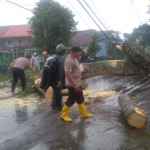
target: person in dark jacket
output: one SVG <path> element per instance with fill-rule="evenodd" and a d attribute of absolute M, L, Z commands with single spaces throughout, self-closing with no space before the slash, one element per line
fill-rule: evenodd
<path fill-rule="evenodd" d="M 51 107 L 57 109 L 57 110 L 61 110 L 62 108 L 62 96 L 61 91 L 65 86 L 65 81 L 64 64 L 64 58 L 62 56 L 65 54 L 66 50 L 65 46 L 62 44 L 58 44 L 56 48 L 56 54 L 48 57 L 44 65 L 42 80 L 41 79 L 40 88 L 42 89 L 46 92 L 49 87 L 51 86 L 53 90 L 53 97 L 51 105 Z"/>
<path fill-rule="evenodd" d="M 87 58 L 88 58 L 85 52 L 87 50 L 83 49 L 82 50 L 81 55 L 79 61 L 81 63 L 86 63 L 87 62 Z"/>

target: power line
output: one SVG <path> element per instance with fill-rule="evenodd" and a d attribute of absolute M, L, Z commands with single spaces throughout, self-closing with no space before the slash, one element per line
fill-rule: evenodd
<path fill-rule="evenodd" d="M 98 13 L 101 17 L 109 30 L 111 29 L 109 27 L 102 16 L 98 10 L 95 5 L 92 1 L 93 0 L 90 0 L 94 7 L 97 11 Z"/>
<path fill-rule="evenodd" d="M 33 13 L 33 14 L 35 13 L 31 10 L 20 5 L 16 3 L 12 2 L 8 0 L 5 1 L 9 1 L 7 2 L 11 3 L 17 6 L 29 11 Z"/>
<path fill-rule="evenodd" d="M 24 5 L 31 6 L 35 6 L 37 5 L 25 4 L 18 4 L 20 5 Z M 0 1 L 2 3 L 6 3 L 7 4 L 11 2 Z"/>
<path fill-rule="evenodd" d="M 78 1 L 83 8 L 91 18 L 97 26 L 102 32 L 111 44 L 115 47 L 115 46 L 107 36 L 103 31 L 95 20 L 87 10 L 80 1 L 81 0 L 78 0 Z M 86 0 L 83 0 L 84 2 L 87 6 L 87 7 L 91 7 L 87 4 L 88 3 L 84 1 Z M 89 8 L 94 15 L 96 16 L 94 12 L 95 11 L 93 11 Z M 125 61 L 125 59 L 121 54 L 121 56 Z M 131 66 L 130 67 L 133 72 L 134 72 Z M 99 19 L 98 18 L 98 20 L 99 20 Z"/>
<path fill-rule="evenodd" d="M 136 9 L 132 0 L 131 1 L 132 5 L 135 11 L 138 18 L 142 25 L 142 22 L 140 18 Z"/>
<path fill-rule="evenodd" d="M 88 27 L 92 30 L 89 26 L 84 20 L 81 16 L 72 5 L 69 1 L 69 0 L 66 1 L 70 4 L 70 5 L 80 17 Z M 95 32 L 94 31 L 94 33 L 95 33 Z"/>
<path fill-rule="evenodd" d="M 37 15 L 36 13 L 29 9 L 18 4 L 10 1 L 9 0 L 5 0 L 9 2 L 7 3 L 11 3 L 21 8 L 31 12 L 36 15 Z M 81 32 L 77 32 L 88 37 L 92 38 L 92 37 Z M 43 17 L 51 21 L 52 21 L 52 20 L 46 17 L 41 15 Z M 60 23 L 53 20 L 55 22 L 59 24 L 60 25 L 64 26 L 64 25 Z M 38 15 L 38 16 L 39 16 L 40 15 Z"/>
<path fill-rule="evenodd" d="M 101 28 L 91 15 L 83 5 L 80 1 L 80 0 L 77 1 L 81 4 L 81 5 L 91 18 L 101 31 L 105 36 L 106 37 L 108 38 Z M 84 1 L 87 6 L 89 5 L 87 4 L 86 4 L 87 3 L 83 0 Z M 111 42 L 110 39 L 109 41 Z"/>
<path fill-rule="evenodd" d="M 83 0 L 84 2 L 88 7 L 91 11 L 101 24 L 112 37 L 113 37 L 112 33 L 110 31 L 109 32 L 107 28 L 100 19 L 94 11 L 90 6 L 86 0 Z M 103 34 L 107 37 L 104 33 Z"/>

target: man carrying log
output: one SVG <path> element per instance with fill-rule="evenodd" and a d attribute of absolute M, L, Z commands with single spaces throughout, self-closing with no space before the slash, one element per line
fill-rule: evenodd
<path fill-rule="evenodd" d="M 76 46 L 75 46 L 71 48 L 71 52 L 68 56 L 65 61 L 65 66 L 64 64 L 66 78 L 65 82 L 66 86 L 68 89 L 69 95 L 67 100 L 64 105 L 63 109 L 61 113 L 61 117 L 64 121 L 71 122 L 72 120 L 72 119 L 68 117 L 68 113 L 70 109 L 71 106 L 76 102 L 77 102 L 79 111 L 81 117 L 92 117 L 92 114 L 88 114 L 86 111 L 86 108 L 84 102 L 84 98 L 81 86 L 81 71 L 79 67 L 79 62 L 78 64 L 77 58 L 79 58 L 81 51 L 80 47 Z"/>
<path fill-rule="evenodd" d="M 45 63 L 44 66 L 42 79 L 40 84 L 40 88 L 44 90 L 46 92 L 49 87 L 51 86 L 53 90 L 53 97 L 51 107 L 55 109 L 60 110 L 62 109 L 62 96 L 61 91 L 65 84 L 64 64 L 64 60 L 62 56 L 65 54 L 66 50 L 65 46 L 62 44 L 58 44 L 56 48 L 56 54 L 51 56 L 47 58 Z"/>

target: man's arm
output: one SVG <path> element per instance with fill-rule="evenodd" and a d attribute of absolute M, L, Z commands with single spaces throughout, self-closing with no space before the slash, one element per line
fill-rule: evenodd
<path fill-rule="evenodd" d="M 66 71 L 65 73 L 67 78 L 69 81 L 73 86 L 77 93 L 78 91 L 79 93 L 80 89 L 76 84 L 74 81 L 72 76 L 70 72 Z"/>
<path fill-rule="evenodd" d="M 40 77 L 31 65 L 32 64 L 29 64 L 29 68 L 34 74 L 40 78 Z"/>
<path fill-rule="evenodd" d="M 10 65 L 8 69 L 9 72 L 10 70 L 13 66 L 17 60 L 17 59 L 13 61 Z"/>
<path fill-rule="evenodd" d="M 64 60 L 59 58 L 58 59 L 58 81 L 57 79 L 58 82 L 57 87 L 59 88 L 62 84 L 62 82 L 61 84 L 64 72 Z"/>

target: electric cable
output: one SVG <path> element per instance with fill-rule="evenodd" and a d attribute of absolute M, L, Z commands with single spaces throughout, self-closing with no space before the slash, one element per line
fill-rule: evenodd
<path fill-rule="evenodd" d="M 98 24 L 87 10 L 80 1 L 81 0 L 78 0 L 78 1 L 83 8 L 94 22 L 101 31 L 112 45 L 115 47 L 115 46 L 111 41 L 106 35 Z M 83 0 L 86 5 L 88 6 L 88 4 Z M 125 61 L 125 59 L 121 54 L 121 56 Z M 130 64 L 131 71 L 132 70 L 134 72 L 131 66 Z"/>
<path fill-rule="evenodd" d="M 110 30 L 110 29 L 106 22 L 100 13 L 95 5 L 92 1 L 93 0 L 90 0 L 94 7 L 97 11 L 98 13 L 101 17 L 109 30 Z"/>
<path fill-rule="evenodd" d="M 37 5 L 25 4 L 20 4 L 19 2 L 19 5 L 24 5 L 31 6 L 35 6 Z M 9 3 L 11 2 L 0 1 L 0 2 L 8 4 Z"/>
<path fill-rule="evenodd" d="M 101 24 L 112 37 L 114 37 L 114 35 L 111 35 L 113 34 L 109 31 L 108 30 L 107 28 L 100 19 L 94 11 L 90 6 L 86 0 L 83 0 L 84 2 L 88 7 L 93 14 Z M 106 36 L 107 36 L 107 35 L 106 34 Z"/>
<path fill-rule="evenodd" d="M 31 12 L 36 15 L 37 15 L 36 13 L 29 9 L 18 4 L 10 1 L 8 0 L 5 1 L 9 1 L 8 2 L 13 4 L 26 10 Z M 41 15 L 43 17 L 51 21 L 52 21 L 52 20 L 46 17 Z M 63 25 L 64 27 L 64 25 L 60 23 L 53 20 L 55 22 L 59 24 L 59 25 Z M 89 36 L 83 33 L 79 32 L 79 33 L 89 37 Z M 38 15 L 38 16 L 39 16 L 40 15 Z"/>
<path fill-rule="evenodd" d="M 132 5 L 134 9 L 139 20 L 142 25 L 142 22 L 139 15 L 138 14 L 138 13 L 134 5 L 132 0 L 131 1 Z"/>
<path fill-rule="evenodd" d="M 80 17 L 84 22 L 87 26 L 87 28 L 88 26 L 90 30 L 91 29 L 92 30 L 82 17 L 81 16 L 76 10 L 73 6 L 69 1 L 69 0 L 66 1 L 70 4 L 70 5 Z M 94 33 L 95 33 L 95 32 L 94 31 Z"/>

